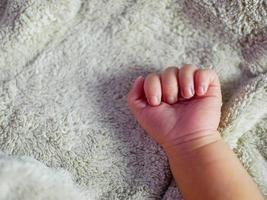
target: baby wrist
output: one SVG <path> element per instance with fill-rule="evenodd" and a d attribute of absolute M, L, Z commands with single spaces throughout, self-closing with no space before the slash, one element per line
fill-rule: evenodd
<path fill-rule="evenodd" d="M 216 130 L 202 130 L 204 131 L 200 131 L 189 134 L 179 138 L 177 140 L 169 142 L 169 143 L 162 144 L 162 146 L 166 153 L 169 155 L 175 154 L 175 155 L 179 154 L 184 155 L 191 154 L 189 153 L 203 147 L 218 141 L 222 139 L 220 133 Z"/>

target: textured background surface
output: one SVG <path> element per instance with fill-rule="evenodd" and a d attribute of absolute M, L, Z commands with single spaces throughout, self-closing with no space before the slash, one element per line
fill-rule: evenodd
<path fill-rule="evenodd" d="M 130 114 L 126 105 L 126 96 L 132 81 L 138 76 L 173 65 L 179 66 L 184 63 L 194 63 L 204 67 L 212 66 L 218 73 L 222 82 L 224 105 L 220 130 L 228 144 L 233 148 L 246 168 L 258 184 L 263 192 L 267 195 L 267 75 L 267 8 L 265 0 L 238 0 L 234 1 L 220 0 L 189 0 L 185 1 L 165 0 L 159 1 L 137 0 L 14 0 L 0 0 L 0 149 L 3 153 L 0 157 L 0 199 L 66 199 L 64 195 L 68 194 L 69 199 L 168 199 L 181 199 L 172 179 L 166 156 L 161 148 L 145 134 Z"/>

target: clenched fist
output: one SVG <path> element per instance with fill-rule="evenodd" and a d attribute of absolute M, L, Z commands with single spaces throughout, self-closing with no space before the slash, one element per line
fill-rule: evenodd
<path fill-rule="evenodd" d="M 183 143 L 215 133 L 217 130 L 220 119 L 222 101 L 220 85 L 218 77 L 214 71 L 209 69 L 200 69 L 193 65 L 184 65 L 182 68 L 170 67 L 163 71 L 161 74 L 151 73 L 144 78 L 141 76 L 136 79 L 128 95 L 128 105 L 137 120 L 149 135 L 165 148 L 178 146 Z"/>

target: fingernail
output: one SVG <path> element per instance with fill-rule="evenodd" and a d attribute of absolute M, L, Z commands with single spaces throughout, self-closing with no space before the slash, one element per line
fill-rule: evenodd
<path fill-rule="evenodd" d="M 159 99 L 157 96 L 151 96 L 150 99 L 150 104 L 152 105 L 156 105 L 160 104 L 160 100 Z"/>
<path fill-rule="evenodd" d="M 173 97 L 168 97 L 167 99 L 168 103 L 172 104 L 176 102 L 177 100 L 177 98 Z"/>
<path fill-rule="evenodd" d="M 190 86 L 189 93 L 191 98 L 194 94 L 194 90 L 193 86 Z"/>
<path fill-rule="evenodd" d="M 205 91 L 205 86 L 203 85 L 202 84 L 199 88 L 199 93 L 200 95 L 204 95 Z"/>

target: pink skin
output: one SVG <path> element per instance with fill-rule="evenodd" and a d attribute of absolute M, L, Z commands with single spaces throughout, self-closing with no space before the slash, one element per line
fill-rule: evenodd
<path fill-rule="evenodd" d="M 128 104 L 130 109 L 140 124 L 146 131 L 149 135 L 165 148 L 174 147 L 186 141 L 205 136 L 205 134 L 210 134 L 216 132 L 220 118 L 220 112 L 222 101 L 219 79 L 213 70 L 205 69 L 199 69 L 192 65 L 185 65 L 181 68 L 171 67 L 166 69 L 159 75 L 152 73 L 145 78 L 141 76 L 136 79 L 128 95 Z"/>
<path fill-rule="evenodd" d="M 149 74 L 146 78 L 140 77 L 136 80 L 128 96 L 128 104 L 135 117 L 148 134 L 158 142 L 164 149 L 168 158 L 171 170 L 177 184 L 181 190 L 184 199 L 189 200 L 205 200 L 209 199 L 218 200 L 234 200 L 238 199 L 247 200 L 255 199 L 260 200 L 264 200 L 256 185 L 241 164 L 237 158 L 222 139 L 217 129 L 219 123 L 222 100 L 219 80 L 215 72 L 211 70 L 203 70 L 191 65 L 185 65 L 180 69 L 173 67 L 166 69 L 160 76 L 154 73 Z"/>

